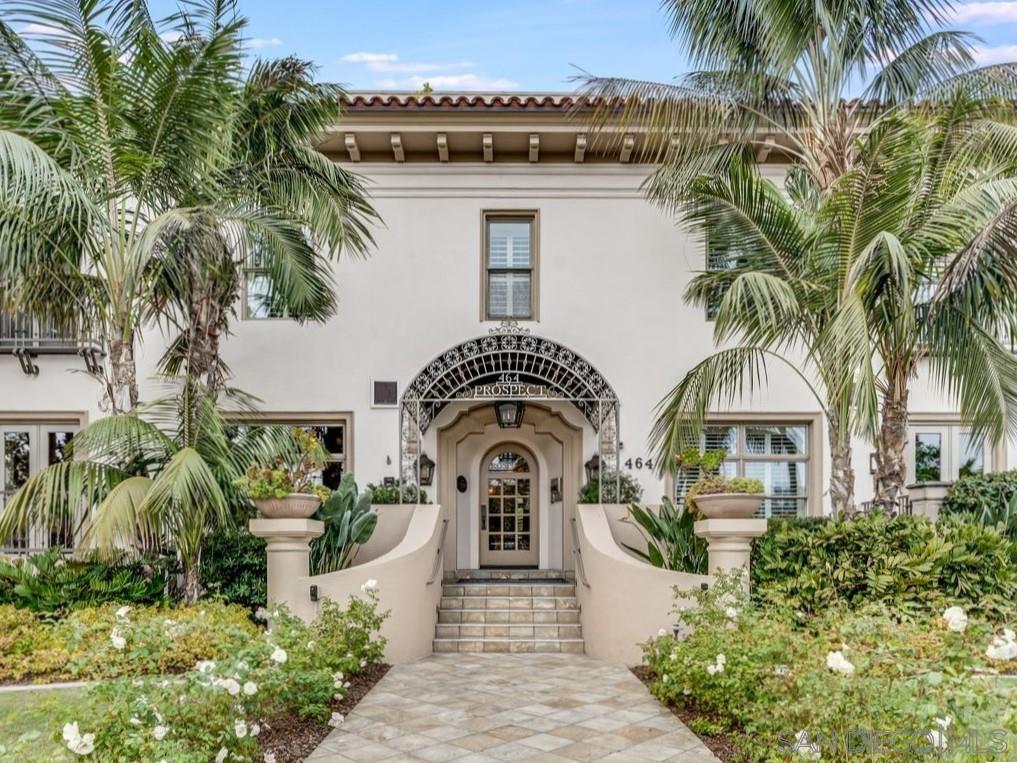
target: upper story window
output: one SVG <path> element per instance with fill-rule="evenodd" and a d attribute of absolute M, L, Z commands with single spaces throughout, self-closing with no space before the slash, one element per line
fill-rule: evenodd
<path fill-rule="evenodd" d="M 484 212 L 483 289 L 483 320 L 515 319 L 520 320 L 535 320 L 537 316 L 537 214 L 533 212 Z"/>
<path fill-rule="evenodd" d="M 706 248 L 706 270 L 711 271 L 723 271 L 731 269 L 737 265 L 737 257 L 735 252 L 707 237 Z M 709 321 L 715 320 L 726 289 L 719 286 L 710 294 L 705 308 L 706 318 Z"/>
<path fill-rule="evenodd" d="M 244 289 L 243 318 L 251 319 L 287 318 L 286 311 L 274 302 L 273 285 L 265 256 L 255 249 L 250 255 L 244 270 Z"/>

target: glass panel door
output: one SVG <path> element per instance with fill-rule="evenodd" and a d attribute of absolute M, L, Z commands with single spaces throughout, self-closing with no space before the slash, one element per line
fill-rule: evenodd
<path fill-rule="evenodd" d="M 535 475 L 530 471 L 530 464 L 526 457 L 514 451 L 505 450 L 495 454 L 487 463 L 485 478 L 485 502 L 481 507 L 481 564 L 489 566 L 502 564 L 512 566 L 533 565 L 537 560 L 537 547 L 534 541 L 536 526 L 533 500 Z"/>

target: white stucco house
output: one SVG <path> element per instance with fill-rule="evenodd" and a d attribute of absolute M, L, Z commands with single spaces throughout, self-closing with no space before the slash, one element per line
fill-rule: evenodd
<path fill-rule="evenodd" d="M 370 258 L 337 263 L 339 315 L 324 325 L 301 325 L 268 313 L 257 298 L 262 276 L 252 269 L 244 309 L 223 349 L 235 385 L 259 398 L 266 419 L 320 427 L 334 460 L 325 478 L 334 485 L 343 472 L 353 472 L 362 484 L 404 479 L 416 482 L 435 464 L 424 489 L 449 520 L 445 568 L 520 566 L 557 570 L 572 568 L 568 528 L 590 459 L 629 472 L 641 483 L 650 504 L 675 488 L 657 475 L 647 441 L 656 405 L 689 368 L 713 349 L 712 325 L 702 309 L 684 305 L 681 295 L 691 277 L 706 266 L 706 246 L 645 200 L 639 187 L 653 167 L 639 162 L 639 134 L 600 145 L 580 120 L 570 118 L 568 94 L 355 94 L 350 97 L 345 118 L 321 145 L 321 151 L 364 176 L 383 224 L 373 232 L 377 243 Z M 8 496 L 31 473 L 60 458 L 62 446 L 82 424 L 101 416 L 99 387 L 86 374 L 80 349 L 10 316 L 0 323 L 0 420 L 0 489 Z M 812 397 L 794 375 L 774 365 L 766 390 L 713 415 L 708 445 L 728 447 L 730 472 L 761 478 L 767 487 L 766 515 L 817 515 L 828 511 L 825 423 Z M 1011 465 L 1013 445 L 973 447 L 951 401 L 919 383 L 911 396 L 910 479 L 915 479 L 915 444 L 923 445 L 923 478 L 954 479 L 962 468 L 992 470 Z M 854 452 L 858 500 L 871 496 L 869 446 L 857 441 Z M 164 342 L 154 329 L 142 345 L 141 378 L 151 375 Z M 45 547 L 52 539 L 39 532 L 18 541 L 18 549 Z M 783 170 L 776 159 L 763 170 L 780 179 Z"/>

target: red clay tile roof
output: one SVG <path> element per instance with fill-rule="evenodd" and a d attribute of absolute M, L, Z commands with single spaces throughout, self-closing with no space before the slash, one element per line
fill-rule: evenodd
<path fill-rule="evenodd" d="M 410 93 L 374 93 L 352 92 L 347 95 L 345 105 L 348 110 L 369 110 L 374 109 L 397 110 L 435 110 L 458 109 L 497 110 L 553 110 L 558 111 L 570 109 L 575 102 L 575 96 L 567 93 L 434 93 L 430 94 Z"/>

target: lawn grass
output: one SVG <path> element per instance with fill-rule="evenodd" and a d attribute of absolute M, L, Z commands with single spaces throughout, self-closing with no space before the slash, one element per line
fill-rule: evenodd
<path fill-rule="evenodd" d="M 0 693 L 0 760 L 37 761 L 65 761 L 74 758 L 61 743 L 53 739 L 54 732 L 62 728 L 64 723 L 75 720 L 83 721 L 86 702 L 84 687 L 64 689 L 37 690 Z"/>

